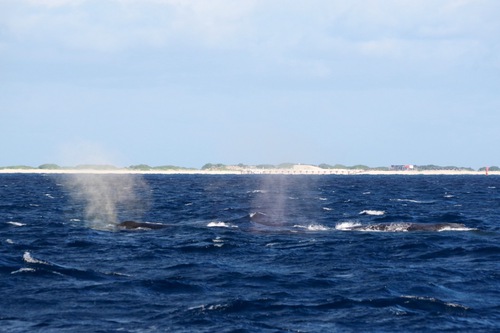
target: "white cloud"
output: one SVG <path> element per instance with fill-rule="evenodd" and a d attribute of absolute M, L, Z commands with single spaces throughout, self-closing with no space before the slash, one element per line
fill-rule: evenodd
<path fill-rule="evenodd" d="M 357 59 L 446 63 L 452 65 L 473 60 L 489 59 L 492 63 L 499 63 L 498 49 L 500 24 L 497 18 L 500 7 L 494 0 L 375 0 L 371 1 L 351 0 L 320 0 L 303 2 L 251 0 L 120 0 L 99 1 L 77 0 L 19 0 L 9 4 L 17 9 L 2 13 L 4 29 L 15 41 L 60 51 L 121 53 L 136 49 L 197 49 L 235 50 L 263 62 L 293 68 L 316 77 L 327 77 L 332 71 L 332 65 Z M 3 50 L 14 47 L 16 43 L 4 43 Z"/>
<path fill-rule="evenodd" d="M 26 0 L 27 3 L 34 6 L 42 6 L 51 8 L 65 6 L 71 5 L 72 6 L 76 6 L 86 1 L 87 0 Z M 21 2 L 25 2 L 22 0 L 18 1 Z"/>
<path fill-rule="evenodd" d="M 185 3 L 176 7 L 176 16 L 172 26 L 176 31 L 191 32 L 197 36 L 201 36 L 202 40 L 210 45 L 222 45 L 226 43 L 235 43 L 234 38 L 244 36 L 248 17 L 254 8 L 256 2 L 247 0 L 239 1 L 218 0 L 214 1 L 193 1 Z"/>
<path fill-rule="evenodd" d="M 172 43 L 192 43 L 212 47 L 228 47 L 245 34 L 245 19 L 252 10 L 255 4 L 253 0 L 230 1 L 226 0 L 201 1 L 197 0 L 176 1 L 172 0 L 115 0 L 98 2 L 82 0 L 78 1 L 72 0 L 21 0 L 10 5 L 7 11 L 3 25 L 9 33 L 22 40 L 55 43 L 62 47 L 103 51 L 118 51 L 139 46 L 163 47 Z"/>
<path fill-rule="evenodd" d="M 345 39 L 363 39 L 417 36 L 421 38 L 438 36 L 443 37 L 451 37 L 473 31 L 480 33 L 482 28 L 496 22 L 496 15 L 490 14 L 490 7 L 498 9 L 494 2 L 485 0 L 467 1 L 463 0 L 417 1 L 376 0 L 372 1 L 312 1 L 304 2 L 245 0 L 114 0 L 106 1 L 66 0 L 18 0 L 13 6 L 26 5 L 18 10 L 13 18 L 22 20 L 27 16 L 35 15 L 39 18 L 37 26 L 32 26 L 33 29 L 44 29 L 45 24 L 62 29 L 58 33 L 68 33 L 64 29 L 70 21 L 84 29 L 94 26 L 99 31 L 113 30 L 138 31 L 143 29 L 169 35 L 179 33 L 197 38 L 204 42 L 223 44 L 232 36 L 243 37 L 251 32 L 256 38 L 265 39 L 268 35 L 275 43 L 279 43 L 276 34 L 286 43 L 290 35 L 298 34 L 310 38 L 310 34 L 321 34 L 341 36 Z M 138 35 L 122 33 L 133 40 Z M 470 23 L 481 23 L 471 27 Z"/>

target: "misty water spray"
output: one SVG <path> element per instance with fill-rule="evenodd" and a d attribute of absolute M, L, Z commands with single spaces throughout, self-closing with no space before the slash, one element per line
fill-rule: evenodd
<path fill-rule="evenodd" d="M 73 199 L 82 205 L 85 217 L 85 220 L 89 227 L 100 230 L 114 230 L 122 218 L 129 219 L 140 219 L 144 213 L 148 206 L 148 200 L 144 199 L 149 192 L 146 184 L 140 176 L 127 174 L 87 174 L 83 173 L 79 174 L 68 175 L 66 183 L 71 192 Z"/>

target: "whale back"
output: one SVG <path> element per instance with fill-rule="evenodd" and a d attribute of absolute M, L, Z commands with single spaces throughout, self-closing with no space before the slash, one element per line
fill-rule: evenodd
<path fill-rule="evenodd" d="M 124 221 L 118 224 L 119 228 L 131 230 L 132 229 L 151 229 L 153 230 L 162 229 L 166 227 L 165 225 L 157 223 L 142 222 L 138 222 L 129 220 L 130 221 Z"/>
<path fill-rule="evenodd" d="M 396 232 L 431 232 L 447 230 L 458 230 L 466 228 L 465 224 L 457 223 L 420 223 L 400 222 L 398 223 L 382 223 L 363 225 L 355 225 L 351 227 L 343 230 L 371 231 Z"/>

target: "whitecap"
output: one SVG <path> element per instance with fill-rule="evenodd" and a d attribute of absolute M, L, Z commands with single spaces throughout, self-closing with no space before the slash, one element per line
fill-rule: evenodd
<path fill-rule="evenodd" d="M 20 226 L 25 226 L 26 224 L 20 222 L 10 221 L 6 223 L 13 225 L 14 226 L 22 227 Z"/>
<path fill-rule="evenodd" d="M 267 193 L 267 192 L 266 190 L 262 190 L 259 189 L 255 190 L 247 192 L 248 193 Z"/>
<path fill-rule="evenodd" d="M 196 310 L 203 310 L 205 309 L 205 305 L 200 305 L 196 306 L 190 307 L 188 309 L 189 311 Z"/>
<path fill-rule="evenodd" d="M 5 242 L 9 244 L 14 244 L 14 241 L 11 239 L 6 239 Z"/>
<path fill-rule="evenodd" d="M 447 231 L 474 231 L 478 230 L 477 228 L 459 227 L 454 227 L 446 226 L 437 230 L 438 232 Z"/>
<path fill-rule="evenodd" d="M 255 217 L 267 216 L 267 214 L 260 212 L 253 212 L 249 214 L 249 216 L 251 219 Z"/>
<path fill-rule="evenodd" d="M 385 214 L 385 211 L 375 210 L 364 210 L 359 213 L 361 215 L 367 215 L 380 216 Z"/>
<path fill-rule="evenodd" d="M 39 264 L 47 264 L 49 263 L 33 258 L 30 253 L 31 252 L 26 251 L 23 256 L 23 260 L 28 263 Z"/>
<path fill-rule="evenodd" d="M 238 228 L 238 226 L 228 223 L 220 221 L 212 221 L 207 224 L 207 227 L 213 227 L 230 228 Z"/>
<path fill-rule="evenodd" d="M 321 208 L 326 211 L 332 211 L 333 209 L 334 208 L 325 207 Z"/>
<path fill-rule="evenodd" d="M 354 228 L 361 226 L 362 224 L 358 222 L 339 222 L 341 223 L 337 223 L 335 227 L 336 230 L 351 230 Z"/>
<path fill-rule="evenodd" d="M 319 197 L 319 200 L 322 201 L 327 201 L 328 199 L 324 197 Z"/>
<path fill-rule="evenodd" d="M 331 228 L 329 228 L 320 224 L 311 224 L 307 226 L 307 230 L 312 231 L 327 231 Z"/>
<path fill-rule="evenodd" d="M 37 270 L 33 268 L 21 268 L 21 269 L 14 271 L 11 272 L 11 274 L 16 274 L 26 272 L 34 272 Z"/>
<path fill-rule="evenodd" d="M 213 242 L 215 247 L 223 247 L 224 243 L 224 239 L 223 241 L 220 237 L 216 237 L 215 239 L 212 239 L 212 243 Z"/>
<path fill-rule="evenodd" d="M 296 228 L 305 229 L 309 231 L 326 231 L 331 229 L 327 227 L 320 224 L 310 224 L 308 225 L 295 225 L 292 227 Z"/>
<path fill-rule="evenodd" d="M 213 311 L 222 309 L 226 308 L 226 306 L 222 304 L 215 304 L 213 305 L 201 305 L 188 308 L 188 310 L 192 310 L 209 311 Z"/>
<path fill-rule="evenodd" d="M 390 199 L 390 201 L 407 202 L 411 203 L 424 204 L 430 204 L 436 202 L 431 200 L 427 201 L 423 201 L 410 199 Z"/>

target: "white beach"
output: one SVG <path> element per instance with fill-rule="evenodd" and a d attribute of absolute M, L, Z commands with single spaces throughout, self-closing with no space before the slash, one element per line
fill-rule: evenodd
<path fill-rule="evenodd" d="M 0 174 L 98 174 L 170 174 L 229 175 L 260 174 L 301 175 L 403 175 L 407 176 L 428 175 L 486 175 L 485 171 L 455 170 L 424 170 L 420 171 L 416 170 L 399 171 L 391 170 L 366 170 L 344 169 L 325 169 L 311 165 L 295 165 L 290 168 L 274 168 L 264 169 L 253 167 L 249 167 L 227 166 L 227 168 L 222 170 L 173 169 L 171 170 L 135 170 L 122 168 L 112 169 L 46 169 L 20 169 L 10 168 L 0 169 Z M 500 175 L 500 171 L 489 171 L 487 175 Z"/>

